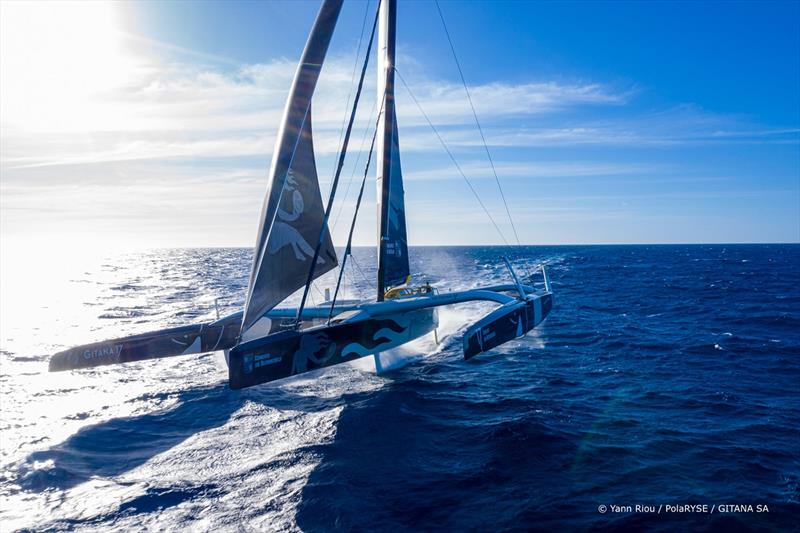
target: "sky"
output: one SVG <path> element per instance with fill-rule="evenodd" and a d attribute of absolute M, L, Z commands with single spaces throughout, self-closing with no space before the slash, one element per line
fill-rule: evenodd
<path fill-rule="evenodd" d="M 522 244 L 615 243 L 800 242 L 800 2 L 444 2 L 441 7 Z M 72 249 L 165 246 L 253 246 L 274 140 L 297 61 L 320 3 L 316 2 L 14 2 L 0 1 L 0 236 L 4 244 Z M 397 69 L 409 85 L 396 87 L 410 245 L 516 243 L 434 3 L 399 1 Z M 373 17 L 375 2 L 345 2 L 314 99 L 315 147 L 323 197 L 327 198 L 346 105 L 354 86 L 353 73 L 364 19 Z M 343 246 L 365 158 L 362 141 L 373 123 L 376 87 L 373 57 L 332 222 L 334 241 Z M 496 231 L 408 94 L 414 94 L 499 225 Z M 370 182 L 355 237 L 356 245 L 375 244 L 375 186 Z"/>

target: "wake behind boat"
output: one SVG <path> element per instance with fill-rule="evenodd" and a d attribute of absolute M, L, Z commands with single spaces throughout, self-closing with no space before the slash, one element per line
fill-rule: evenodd
<path fill-rule="evenodd" d="M 312 128 L 312 99 L 344 0 L 324 0 L 309 36 L 290 91 L 276 143 L 264 201 L 244 310 L 210 323 L 163 330 L 76 347 L 51 356 L 50 371 L 67 370 L 221 350 L 225 351 L 231 389 L 240 389 L 368 356 L 374 356 L 377 370 L 381 370 L 381 354 L 434 331 L 438 326 L 437 307 L 475 301 L 492 301 L 500 306 L 465 330 L 462 350 L 466 359 L 523 336 L 546 318 L 554 302 L 546 272 L 542 265 L 543 290 L 522 284 L 507 258 L 510 284 L 441 293 L 431 286 L 411 284 L 395 92 L 396 0 L 380 0 L 327 203 L 323 207 L 314 154 Z M 378 31 L 378 97 L 375 129 L 341 265 L 328 227 L 377 27 Z M 347 258 L 351 255 L 353 234 L 373 153 L 375 157 L 378 213 L 378 270 L 375 301 L 341 301 L 338 297 Z M 331 299 L 318 306 L 305 306 L 313 280 L 339 267 L 338 283 Z M 304 290 L 298 308 L 276 307 L 300 288 Z"/>

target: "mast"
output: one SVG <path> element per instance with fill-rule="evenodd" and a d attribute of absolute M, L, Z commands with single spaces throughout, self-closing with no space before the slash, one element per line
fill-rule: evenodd
<path fill-rule="evenodd" d="M 378 100 L 377 109 L 384 109 L 378 125 L 378 143 L 376 167 L 377 171 L 378 217 L 379 222 L 378 235 L 378 268 L 377 301 L 383 301 L 386 289 L 385 282 L 385 249 L 386 231 L 388 223 L 389 194 L 391 163 L 391 153 L 394 116 L 394 73 L 396 34 L 396 0 L 383 0 L 380 5 L 379 24 L 378 71 Z"/>
<path fill-rule="evenodd" d="M 378 71 L 378 109 L 384 110 L 379 121 L 376 153 L 378 220 L 378 265 L 377 300 L 382 302 L 386 289 L 408 282 L 409 274 L 405 213 L 399 151 L 398 131 L 396 121 L 394 86 L 395 76 L 396 16 L 397 0 L 382 0 L 380 4 L 379 24 Z"/>

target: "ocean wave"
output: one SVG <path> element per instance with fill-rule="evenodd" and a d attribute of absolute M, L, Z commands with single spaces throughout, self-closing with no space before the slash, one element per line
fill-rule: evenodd
<path fill-rule="evenodd" d="M 127 529 L 413 530 L 425 525 L 438 529 L 680 529 L 717 528 L 790 529 L 799 504 L 800 346 L 800 247 L 771 245 L 767 254 L 758 246 L 615 246 L 492 248 L 412 248 L 412 269 L 443 289 L 511 280 L 499 256 L 510 255 L 515 268 L 528 274 L 545 261 L 557 296 L 553 315 L 531 335 L 464 363 L 459 335 L 491 307 L 471 306 L 442 310 L 442 344 L 417 348 L 408 365 L 379 376 L 353 364 L 243 391 L 229 391 L 220 357 L 182 357 L 70 373 L 48 374 L 42 354 L 83 342 L 215 317 L 215 299 L 223 312 L 237 310 L 244 298 L 252 253 L 245 249 L 158 250 L 106 259 L 80 277 L 63 280 L 68 302 L 55 298 L 22 317 L 3 317 L 3 427 L 0 519 L 8 529 Z M 780 505 L 770 515 L 674 516 L 668 521 L 643 515 L 599 516 L 597 505 L 613 503 L 728 503 L 742 500 Z M 374 249 L 357 249 L 354 254 L 365 276 L 355 275 L 349 293 L 373 294 Z M 320 290 L 336 282 L 330 275 L 318 281 Z"/>

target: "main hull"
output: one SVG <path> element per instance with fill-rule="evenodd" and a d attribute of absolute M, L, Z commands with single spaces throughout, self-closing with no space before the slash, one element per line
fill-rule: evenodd
<path fill-rule="evenodd" d="M 350 361 L 400 346 L 432 331 L 438 326 L 438 315 L 435 308 L 426 308 L 413 311 L 363 318 L 349 322 L 310 328 L 305 330 L 281 332 L 235 346 L 228 354 L 229 374 L 229 384 L 232 389 L 239 389 Z"/>

